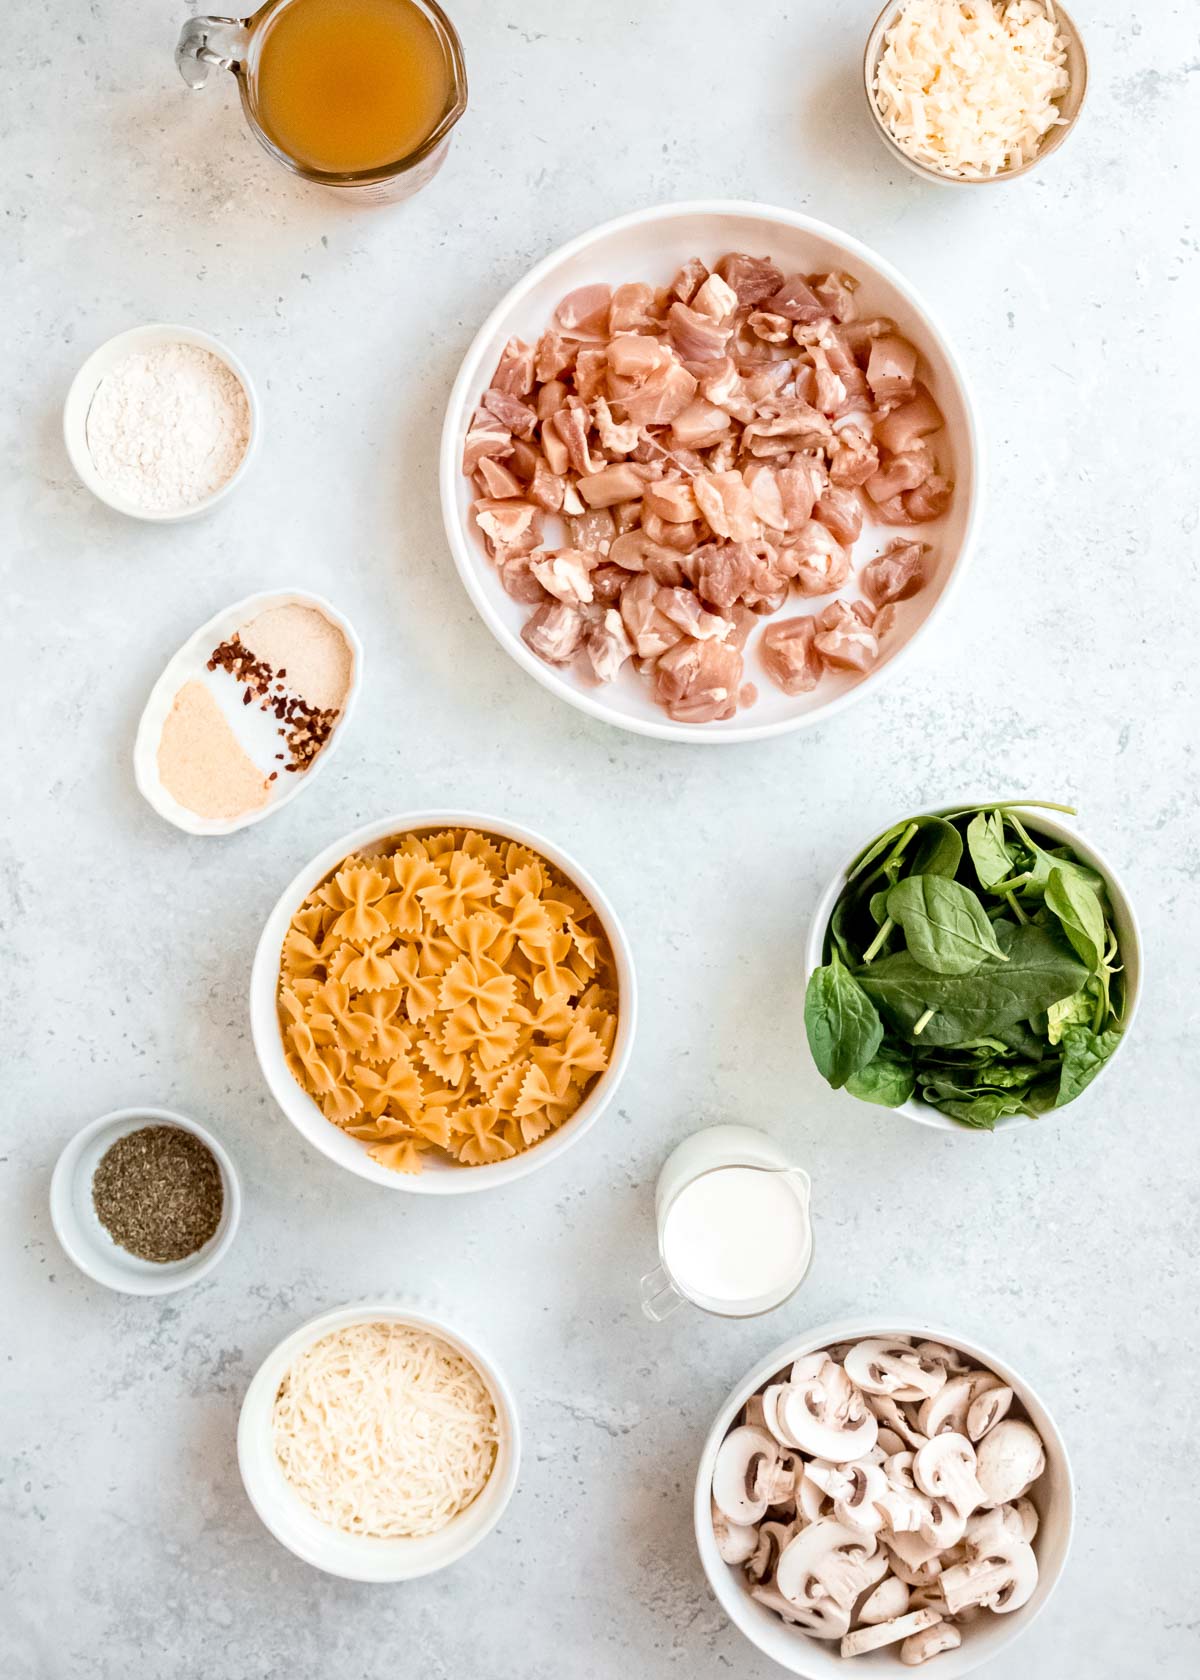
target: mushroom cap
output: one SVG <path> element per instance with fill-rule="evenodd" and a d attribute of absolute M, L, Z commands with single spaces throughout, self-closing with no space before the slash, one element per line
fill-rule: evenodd
<path fill-rule="evenodd" d="M 1031 1546 L 998 1525 L 988 1532 L 970 1560 L 942 1572 L 941 1588 L 950 1612 L 956 1614 L 972 1605 L 981 1604 L 999 1614 L 1011 1613 L 1026 1604 L 1037 1586 L 1038 1574 L 1037 1560 Z"/>
<path fill-rule="evenodd" d="M 938 1624 L 941 1619 L 931 1610 L 917 1610 L 905 1614 L 893 1620 L 859 1629 L 843 1638 L 840 1649 L 843 1657 L 855 1656 L 902 1641 Z"/>
<path fill-rule="evenodd" d="M 883 1525 L 884 1515 L 876 1501 L 888 1491 L 887 1477 L 881 1465 L 860 1461 L 842 1467 L 842 1489 L 834 1495 L 834 1516 L 844 1526 L 872 1534 L 877 1533 Z"/>
<path fill-rule="evenodd" d="M 765 1582 L 773 1578 L 782 1552 L 797 1532 L 795 1523 L 763 1522 L 757 1531 L 757 1544 L 753 1554 L 745 1563 L 745 1572 L 752 1581 Z"/>
<path fill-rule="evenodd" d="M 919 1413 L 920 1428 L 927 1437 L 950 1432 L 968 1434 L 967 1422 L 972 1400 L 972 1384 L 969 1375 L 951 1376 L 938 1393 L 922 1403 Z"/>
<path fill-rule="evenodd" d="M 838 1464 L 862 1458 L 876 1445 L 878 1422 L 842 1367 L 827 1360 L 819 1376 L 807 1378 L 802 1384 L 787 1383 L 776 1396 L 770 1388 L 764 1396 L 768 1419 L 772 1419 L 772 1398 L 775 1409 L 774 1431 L 780 1439 L 811 1455 Z"/>
<path fill-rule="evenodd" d="M 923 1401 L 938 1393 L 947 1381 L 947 1367 L 938 1361 L 927 1359 L 909 1344 L 896 1338 L 870 1338 L 859 1343 L 847 1353 L 844 1366 L 848 1376 L 864 1393 L 890 1396 L 899 1401 Z"/>
<path fill-rule="evenodd" d="M 1030 1424 L 1018 1419 L 1004 1418 L 979 1443 L 976 1474 L 986 1504 L 1000 1505 L 1012 1502 L 1024 1494 L 1045 1469 L 1045 1454 L 1040 1436 Z"/>
<path fill-rule="evenodd" d="M 780 1457 L 780 1447 L 770 1433 L 753 1425 L 741 1425 L 732 1430 L 722 1443 L 714 1465 L 712 1489 L 713 1500 L 730 1522 L 742 1526 L 757 1525 L 766 1514 L 768 1500 L 763 1489 L 762 1471 L 775 1467 Z"/>
<path fill-rule="evenodd" d="M 940 1557 L 936 1554 L 918 1566 L 910 1565 L 897 1548 L 897 1542 L 902 1537 L 889 1534 L 884 1538 L 882 1543 L 888 1553 L 890 1566 L 894 1574 L 916 1591 L 937 1586 L 943 1572 Z M 914 1538 L 907 1535 L 904 1539 Z"/>
<path fill-rule="evenodd" d="M 873 1588 L 859 1606 L 856 1621 L 860 1624 L 872 1625 L 895 1619 L 908 1611 L 911 1596 L 909 1587 L 894 1574 L 889 1574 Z"/>
<path fill-rule="evenodd" d="M 866 1404 L 881 1426 L 885 1426 L 900 1437 L 909 1447 L 915 1450 L 925 1443 L 927 1437 L 911 1424 L 895 1399 L 889 1395 L 876 1395 L 866 1394 Z"/>
<path fill-rule="evenodd" d="M 745 1563 L 754 1556 L 759 1540 L 758 1531 L 754 1526 L 731 1523 L 716 1502 L 711 1500 L 711 1512 L 714 1536 L 719 1554 L 724 1562 L 730 1565 L 737 1565 Z"/>
<path fill-rule="evenodd" d="M 784 1550 L 776 1569 L 776 1585 L 785 1598 L 795 1606 L 806 1606 L 819 1599 L 830 1598 L 848 1611 L 862 1591 L 880 1579 L 887 1572 L 887 1558 L 877 1546 L 874 1537 L 844 1526 L 831 1518 L 822 1518 L 800 1530 Z"/>
<path fill-rule="evenodd" d="M 972 1400 L 967 1413 L 966 1433 L 972 1441 L 978 1443 L 1008 1414 L 1014 1398 L 1013 1390 L 1009 1387 L 1003 1385 L 983 1391 Z"/>
<path fill-rule="evenodd" d="M 955 1432 L 947 1432 L 930 1439 L 916 1452 L 913 1463 L 913 1475 L 918 1487 L 930 1497 L 950 1502 L 964 1521 L 980 1505 L 986 1502 L 986 1497 L 976 1478 L 976 1451 L 966 1436 Z"/>
<path fill-rule="evenodd" d="M 899 1655 L 901 1663 L 910 1666 L 916 1666 L 937 1655 L 958 1648 L 961 1644 L 961 1634 L 955 1626 L 948 1622 L 942 1621 L 906 1638 L 902 1643 Z"/>
<path fill-rule="evenodd" d="M 773 1584 L 751 1586 L 750 1596 L 790 1624 L 797 1626 L 814 1638 L 834 1640 L 842 1637 L 849 1628 L 850 1614 L 848 1609 L 827 1598 L 798 1606 L 790 1603 Z"/>

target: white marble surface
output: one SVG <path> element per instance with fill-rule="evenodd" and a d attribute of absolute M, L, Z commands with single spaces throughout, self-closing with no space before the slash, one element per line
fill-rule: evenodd
<path fill-rule="evenodd" d="M 891 168 L 859 108 L 858 61 L 873 0 L 798 0 L 754 8 L 719 0 L 457 0 L 474 93 L 444 175 L 407 209 L 357 214 L 289 180 L 248 138 L 229 84 L 189 96 L 170 63 L 178 7 L 18 0 L 5 25 L 3 411 L 5 779 L 0 1194 L 0 1671 L 7 1680 L 242 1680 L 274 1674 L 560 1680 L 773 1675 L 707 1595 L 688 1526 L 694 1460 L 714 1409 L 747 1366 L 791 1330 L 837 1313 L 928 1314 L 1002 1348 L 1045 1393 L 1072 1445 L 1079 1483 L 1078 1543 L 1051 1609 L 986 1680 L 1197 1672 L 1197 1012 L 1196 494 L 1198 41 L 1193 4 L 1078 0 L 1094 84 L 1081 132 L 1044 173 L 1013 189 L 939 192 Z M 440 411 L 469 335 L 506 285 L 563 237 L 630 207 L 718 193 L 808 208 L 875 244 L 940 305 L 976 378 L 995 468 L 987 527 L 969 586 L 896 683 L 823 729 L 719 754 L 619 735 L 564 708 L 511 664 L 468 608 L 441 534 L 433 470 Z M 604 880 L 634 933 L 645 1001 L 643 1031 L 619 1104 L 580 1150 L 501 1196 L 432 1203 L 365 1186 L 304 1147 L 265 1094 L 246 1031 L 245 982 L 260 923 L 293 870 L 337 834 L 384 811 L 443 801 L 513 814 L 562 839 Z M 1089 1113 L 1004 1138 L 946 1137 L 835 1098 L 817 1083 L 800 1036 L 801 939 L 813 898 L 847 848 L 899 813 L 968 788 L 1066 797 L 1127 878 L 1143 916 L 1149 973 L 1139 1030 Z M 273 1543 L 244 1500 L 232 1452 L 238 1402 L 262 1354 L 307 1314 L 368 1292 L 411 1289 L 435 1294 L 484 1334 L 520 1390 L 528 1453 L 515 1503 L 488 1545 L 451 1573 L 399 1590 L 353 1586 L 315 1574 Z M 158 820 L 135 793 L 129 755 L 137 715 L 166 654 L 225 601 L 292 582 L 329 593 L 362 628 L 370 666 L 354 734 L 313 792 L 267 823 L 223 842 L 186 838 Z M 72 479 L 58 433 L 59 404 L 78 362 L 110 333 L 148 318 L 196 323 L 234 343 L 260 381 L 269 428 L 252 484 L 206 524 L 160 531 L 110 516 Z M 56 1151 L 93 1114 L 140 1101 L 178 1106 L 216 1128 L 242 1164 L 248 1207 L 237 1248 L 210 1282 L 162 1303 L 108 1295 L 73 1271 L 50 1232 L 45 1191 Z M 636 1311 L 636 1278 L 652 1261 L 651 1190 L 659 1159 L 702 1117 L 742 1116 L 786 1138 L 815 1176 L 818 1258 L 802 1297 L 764 1321 L 737 1326 L 683 1314 L 656 1331 Z"/>

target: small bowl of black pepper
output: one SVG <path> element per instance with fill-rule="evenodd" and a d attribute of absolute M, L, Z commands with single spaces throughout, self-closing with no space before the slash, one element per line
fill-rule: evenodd
<path fill-rule="evenodd" d="M 63 1250 L 81 1271 L 106 1287 L 129 1294 L 162 1295 L 182 1289 L 210 1273 L 232 1244 L 240 1217 L 241 1195 L 236 1169 L 224 1148 L 210 1132 L 184 1116 L 160 1108 L 118 1110 L 90 1123 L 70 1140 L 56 1164 L 50 1187 L 50 1216 Z"/>

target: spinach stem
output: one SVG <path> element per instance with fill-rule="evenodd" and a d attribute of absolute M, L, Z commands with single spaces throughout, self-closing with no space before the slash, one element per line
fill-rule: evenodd
<path fill-rule="evenodd" d="M 1004 893 L 1004 895 L 1007 901 L 1018 921 L 1022 925 L 1026 925 L 1029 918 L 1025 915 L 1011 890 Z"/>
<path fill-rule="evenodd" d="M 919 832 L 919 824 L 910 823 L 888 854 L 859 888 L 860 896 L 879 877 L 888 873 L 889 866 L 897 861 L 910 840 Z"/>
<path fill-rule="evenodd" d="M 919 1036 L 937 1011 L 930 1008 L 924 1012 L 915 1025 L 914 1030 L 914 1037 Z"/>
<path fill-rule="evenodd" d="M 864 965 L 869 964 L 878 953 L 894 927 L 894 921 L 889 916 L 879 930 L 875 938 L 864 954 L 863 959 Z"/>

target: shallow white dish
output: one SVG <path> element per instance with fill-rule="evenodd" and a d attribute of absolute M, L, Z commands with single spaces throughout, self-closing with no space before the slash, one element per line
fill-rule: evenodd
<path fill-rule="evenodd" d="M 1041 1519 L 1034 1547 L 1039 1567 L 1038 1584 L 1028 1604 L 1009 1614 L 983 1616 L 964 1629 L 961 1647 L 937 1657 L 928 1671 L 940 1680 L 957 1680 L 1000 1655 L 1045 1607 L 1062 1573 L 1070 1547 L 1074 1523 L 1074 1485 L 1065 1444 L 1047 1408 L 1035 1391 L 998 1354 L 943 1328 L 879 1318 L 832 1322 L 785 1341 L 763 1358 L 729 1396 L 719 1412 L 701 1452 L 694 1493 L 694 1527 L 702 1565 L 719 1604 L 731 1621 L 757 1648 L 788 1671 L 807 1680 L 845 1680 L 852 1675 L 901 1678 L 915 1671 L 901 1663 L 895 1646 L 850 1659 L 841 1658 L 836 1643 L 818 1640 L 787 1624 L 750 1596 L 741 1570 L 722 1561 L 713 1534 L 710 1503 L 712 1475 L 717 1453 L 742 1406 L 766 1381 L 796 1359 L 830 1345 L 862 1338 L 900 1334 L 947 1344 L 992 1370 L 1014 1391 L 1045 1444 L 1046 1471 L 1030 1495 Z"/>
<path fill-rule="evenodd" d="M 400 814 L 374 821 L 338 839 L 320 853 L 289 883 L 269 916 L 257 946 L 250 981 L 250 1020 L 254 1047 L 266 1082 L 279 1107 L 304 1138 L 334 1162 L 363 1178 L 392 1190 L 427 1195 L 462 1194 L 502 1186 L 552 1163 L 590 1130 L 614 1096 L 632 1053 L 637 1013 L 636 979 L 629 941 L 612 905 L 592 876 L 568 854 L 540 835 L 507 820 L 472 812 L 436 810 Z M 541 853 L 578 887 L 594 908 L 608 937 L 616 966 L 619 996 L 617 1028 L 611 1061 L 576 1113 L 554 1132 L 524 1152 L 505 1161 L 469 1167 L 453 1165 L 430 1153 L 418 1175 L 389 1170 L 370 1158 L 366 1146 L 331 1123 L 310 1096 L 294 1080 L 286 1065 L 277 1007 L 277 992 L 281 949 L 292 917 L 305 898 L 348 854 L 410 831 L 437 830 L 461 826 L 503 836 Z"/>
<path fill-rule="evenodd" d="M 240 1220 L 241 1194 L 237 1172 L 226 1150 L 208 1130 L 182 1115 L 164 1109 L 139 1107 L 110 1112 L 87 1125 L 68 1142 L 58 1159 L 52 1175 L 49 1200 L 52 1224 L 59 1242 L 72 1262 L 89 1277 L 115 1291 L 144 1296 L 160 1296 L 183 1289 L 209 1274 L 232 1245 Z M 97 1217 L 92 1198 L 92 1180 L 102 1157 L 118 1138 L 151 1125 L 169 1125 L 193 1134 L 210 1150 L 220 1169 L 225 1200 L 219 1224 L 210 1241 L 193 1255 L 177 1261 L 159 1263 L 141 1259 L 114 1242 Z"/>
<path fill-rule="evenodd" d="M 1139 926 L 1130 899 L 1112 865 L 1057 812 L 1023 804 L 1020 798 L 989 798 L 984 796 L 908 814 L 915 816 L 942 816 L 1003 803 L 1015 808 L 1032 833 L 1048 836 L 1057 845 L 1071 845 L 1082 862 L 1103 875 L 1108 885 L 1113 924 L 1120 944 L 1120 959 L 1124 965 L 1125 1001 L 1121 1042 L 1092 1082 L 1069 1106 L 1042 1115 L 1036 1122 L 1024 1115 L 1008 1116 L 996 1121 L 995 1132 L 1010 1131 L 1029 1125 L 1078 1114 L 1082 1105 L 1094 1100 L 1096 1091 L 1121 1053 L 1132 1031 L 1140 996 L 1143 959 Z M 869 835 L 839 870 L 820 897 L 810 925 L 806 952 L 805 981 L 824 963 L 825 939 L 832 913 L 854 863 L 871 841 Z M 920 1124 L 960 1134 L 973 1132 L 935 1108 L 915 1098 L 893 1109 L 878 1111 L 902 1114 Z M 843 1092 L 849 1102 L 858 1100 Z"/>
<path fill-rule="evenodd" d="M 814 218 L 780 208 L 735 201 L 711 200 L 650 208 L 600 225 L 549 254 L 507 293 L 481 328 L 465 357 L 451 394 L 442 436 L 439 474 L 443 517 L 452 554 L 473 603 L 503 648 L 548 690 L 589 715 L 644 735 L 701 744 L 740 742 L 778 735 L 831 716 L 896 670 L 916 639 L 944 608 L 970 557 L 982 503 L 982 454 L 978 423 L 964 372 L 930 309 L 886 260 L 855 239 Z M 676 723 L 653 701 L 648 684 L 627 665 L 616 682 L 599 687 L 541 660 L 521 641 L 520 630 L 531 609 L 507 596 L 470 517 L 473 488 L 460 470 L 468 423 L 510 335 L 536 341 L 562 296 L 583 283 L 643 280 L 663 284 L 694 254 L 710 262 L 731 249 L 771 255 L 786 271 L 847 270 L 861 280 L 861 314 L 891 316 L 922 353 L 932 391 L 948 422 L 937 443 L 957 486 L 951 506 L 944 518 L 919 530 L 935 546 L 936 570 L 920 594 L 905 603 L 876 668 L 865 678 L 829 673 L 809 696 L 787 697 L 772 685 L 754 651 L 756 636 L 747 652 L 745 680 L 757 684 L 759 700 L 729 720 L 696 726 Z M 874 544 L 869 521 L 854 552 L 859 566 L 902 532 L 881 530 Z"/>
<path fill-rule="evenodd" d="M 103 503 L 128 517 L 163 524 L 186 522 L 207 512 L 230 495 L 248 473 L 258 451 L 262 430 L 262 409 L 248 370 L 236 355 L 212 335 L 191 327 L 154 323 L 136 327 L 113 337 L 92 353 L 82 365 L 69 388 L 63 411 L 64 442 L 73 468 L 83 484 Z M 148 351 L 167 343 L 184 343 L 209 351 L 228 366 L 243 386 L 249 410 L 250 427 L 248 445 L 235 471 L 216 491 L 196 504 L 183 509 L 163 511 L 148 510 L 126 500 L 97 473 L 87 441 L 87 424 L 92 401 L 102 380 L 118 362 L 131 353 Z"/>
<path fill-rule="evenodd" d="M 342 1578 L 371 1583 L 395 1583 L 425 1576 L 456 1562 L 481 1543 L 499 1521 L 515 1490 L 520 1460 L 520 1433 L 515 1399 L 505 1378 L 477 1344 L 433 1310 L 392 1299 L 380 1299 L 349 1305 L 311 1319 L 278 1344 L 260 1366 L 247 1391 L 240 1413 L 237 1440 L 238 1463 L 245 1490 L 259 1518 L 278 1541 L 311 1566 Z M 441 1337 L 475 1366 L 491 1394 L 496 1409 L 499 1440 L 496 1460 L 491 1475 L 476 1500 L 436 1535 L 407 1539 L 375 1539 L 343 1533 L 321 1522 L 292 1491 L 279 1466 L 272 1439 L 272 1412 L 280 1382 L 296 1356 L 314 1341 L 354 1324 L 384 1321 L 423 1328 Z"/>
<path fill-rule="evenodd" d="M 182 830 L 195 835 L 226 835 L 261 821 L 300 795 L 323 769 L 340 742 L 353 711 L 361 685 L 363 652 L 359 638 L 347 619 L 322 596 L 296 589 L 253 594 L 223 610 L 198 628 L 168 662 L 150 694 L 140 720 L 134 746 L 134 774 L 139 791 L 157 813 Z M 242 704 L 243 685 L 225 670 L 207 671 L 207 661 L 213 649 L 260 612 L 290 604 L 314 608 L 330 621 L 345 638 L 352 655 L 351 682 L 340 714 L 328 738 L 307 771 L 281 774 L 264 806 L 228 820 L 202 817 L 179 804 L 163 785 L 158 771 L 157 756 L 162 730 L 177 693 L 188 680 L 199 680 L 209 689 L 245 751 L 266 774 L 283 766 L 273 756 L 282 743 L 273 713 Z"/>

